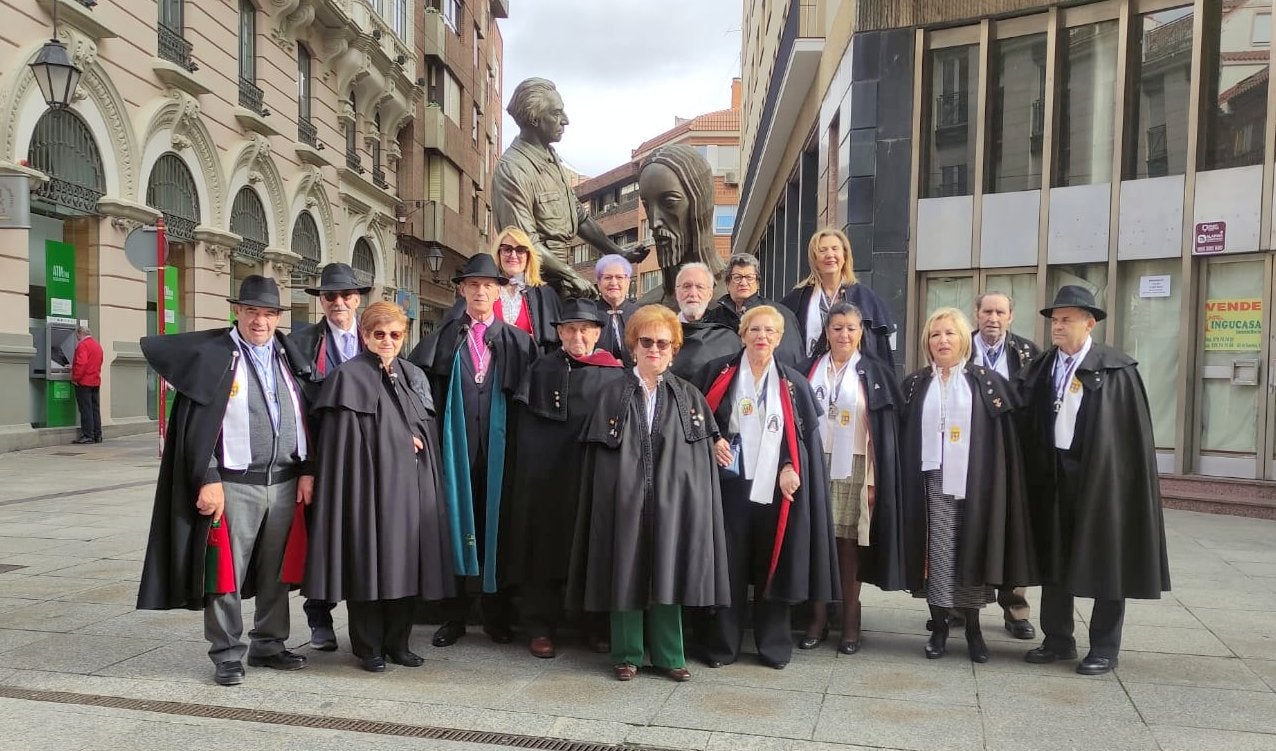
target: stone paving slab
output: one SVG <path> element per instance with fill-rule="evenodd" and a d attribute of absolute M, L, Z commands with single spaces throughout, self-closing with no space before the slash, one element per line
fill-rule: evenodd
<path fill-rule="evenodd" d="M 810 693 L 730 685 L 695 683 L 679 684 L 670 698 L 653 718 L 652 724 L 683 728 L 740 733 L 752 735 L 809 738 L 816 725 L 818 700 L 813 701 Z"/>
<path fill-rule="evenodd" d="M 1133 682 L 1128 677 L 1124 685 L 1138 711 L 1149 724 L 1170 724 L 1223 730 L 1252 731 L 1273 734 L 1272 740 L 1276 742 L 1276 695 L 1269 691 L 1252 691 L 1144 684 Z"/>
<path fill-rule="evenodd" d="M 980 711 L 976 708 L 920 702 L 848 697 L 828 696 L 820 711 L 813 739 L 820 741 L 921 750 L 941 748 L 959 750 L 985 748 Z"/>
<path fill-rule="evenodd" d="M 1152 725 L 1150 729 L 1160 746 L 1161 751 L 1200 751 L 1208 749 L 1225 749 L 1229 751 L 1272 751 L 1276 746 L 1276 740 L 1271 735 L 1255 733 L 1184 727 L 1165 725 Z"/>

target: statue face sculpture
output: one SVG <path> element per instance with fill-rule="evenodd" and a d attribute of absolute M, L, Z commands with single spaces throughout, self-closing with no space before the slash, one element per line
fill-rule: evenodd
<path fill-rule="evenodd" d="M 569 124 L 569 120 L 564 110 L 564 105 L 560 95 L 555 91 L 550 93 L 546 99 L 544 110 L 536 117 L 535 129 L 544 143 L 555 143 L 561 141 L 565 131 L 565 127 Z"/>
<path fill-rule="evenodd" d="M 641 171 L 639 181 L 640 196 L 645 206 L 650 228 L 655 242 L 659 259 L 673 259 L 678 262 L 684 259 L 688 243 L 695 234 L 689 222 L 690 204 L 684 188 L 674 171 L 664 164 L 653 163 L 648 165 Z"/>

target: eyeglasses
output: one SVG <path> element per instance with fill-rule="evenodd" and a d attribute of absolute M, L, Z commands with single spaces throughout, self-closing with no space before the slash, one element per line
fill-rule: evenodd
<path fill-rule="evenodd" d="M 521 246 L 514 246 L 506 244 L 502 244 L 498 246 L 498 252 L 507 255 L 527 255 L 529 251 L 528 248 Z"/>
<path fill-rule="evenodd" d="M 733 274 L 727 277 L 730 283 L 753 283 L 758 280 L 758 276 L 755 274 L 750 275 L 740 274 Z"/>
<path fill-rule="evenodd" d="M 638 337 L 637 341 L 640 347 L 647 349 L 655 348 L 662 352 L 671 349 L 672 341 L 668 339 L 656 339 L 649 337 Z"/>
<path fill-rule="evenodd" d="M 710 289 L 710 285 L 686 282 L 677 285 L 677 289 L 685 291 L 697 290 L 702 292 Z"/>
<path fill-rule="evenodd" d="M 322 293 L 322 298 L 326 301 L 333 302 L 339 299 L 348 298 L 355 296 L 357 292 L 353 290 L 343 290 L 345 291 L 327 292 Z"/>
<path fill-rule="evenodd" d="M 762 334 L 770 338 L 778 336 L 780 332 L 774 327 L 751 326 L 746 329 L 746 334 Z"/>
<path fill-rule="evenodd" d="M 631 278 L 626 275 L 605 275 L 600 278 L 600 282 L 627 282 Z"/>
<path fill-rule="evenodd" d="M 371 332 L 370 331 L 370 336 L 377 341 L 382 341 L 388 338 L 394 341 L 399 341 L 404 337 L 405 332 L 401 330 L 392 331 L 380 330 L 376 330 Z"/>

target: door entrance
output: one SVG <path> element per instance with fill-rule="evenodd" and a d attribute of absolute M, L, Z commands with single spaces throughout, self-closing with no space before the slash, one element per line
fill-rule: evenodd
<path fill-rule="evenodd" d="M 1276 393 L 1272 362 L 1272 320 L 1270 314 L 1273 268 L 1270 256 L 1239 256 L 1205 259 L 1198 309 L 1201 323 L 1199 327 L 1196 424 L 1198 431 L 1196 466 L 1199 474 L 1250 479 L 1276 479 L 1272 400 Z"/>

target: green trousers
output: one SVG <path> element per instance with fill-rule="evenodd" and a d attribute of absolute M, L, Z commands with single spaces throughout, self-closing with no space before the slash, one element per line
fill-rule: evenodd
<path fill-rule="evenodd" d="M 685 667 L 680 605 L 652 605 L 648 610 L 614 611 L 610 613 L 611 647 L 611 657 L 614 664 L 630 664 L 641 667 L 643 661 L 645 644 L 650 647 L 651 663 L 658 668 L 673 669 Z M 644 629 L 647 634 L 644 643 Z"/>

